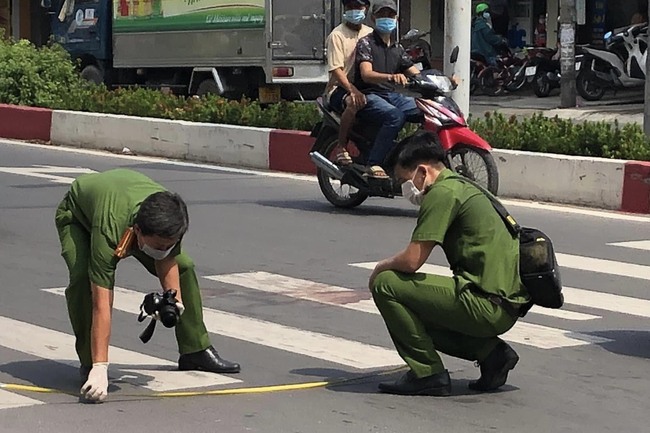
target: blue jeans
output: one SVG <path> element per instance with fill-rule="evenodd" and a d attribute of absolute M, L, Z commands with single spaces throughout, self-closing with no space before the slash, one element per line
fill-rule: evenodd
<path fill-rule="evenodd" d="M 368 165 L 381 165 L 391 150 L 400 131 L 404 126 L 408 117 L 419 114 L 419 110 L 416 105 L 414 98 L 405 96 L 398 93 L 389 93 L 380 95 L 374 94 L 366 94 L 367 103 L 365 107 L 358 112 L 358 116 L 361 120 L 370 122 L 379 126 L 379 130 L 377 135 L 368 160 Z"/>

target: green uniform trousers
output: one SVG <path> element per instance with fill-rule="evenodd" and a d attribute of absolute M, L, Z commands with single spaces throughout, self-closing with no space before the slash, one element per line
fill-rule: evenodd
<path fill-rule="evenodd" d="M 501 340 L 497 336 L 508 331 L 517 321 L 500 307 L 468 290 L 458 291 L 454 278 L 420 273 L 406 274 L 386 270 L 376 277 L 371 291 L 375 302 L 386 324 L 388 331 L 399 354 L 418 378 L 440 373 L 445 369 L 437 350 L 445 354 L 470 361 L 483 361 Z"/>
<path fill-rule="evenodd" d="M 57 209 L 55 221 L 61 245 L 61 252 L 69 271 L 69 284 L 65 291 L 68 313 L 76 339 L 76 350 L 82 366 L 92 366 L 91 349 L 92 299 L 88 268 L 91 245 L 90 233 L 75 219 L 64 200 Z M 174 329 L 180 355 L 203 350 L 210 346 L 209 336 L 204 324 L 199 286 L 192 259 L 183 253 L 176 257 L 179 267 L 182 298 L 185 310 Z M 152 275 L 156 275 L 154 259 L 139 260 Z"/>

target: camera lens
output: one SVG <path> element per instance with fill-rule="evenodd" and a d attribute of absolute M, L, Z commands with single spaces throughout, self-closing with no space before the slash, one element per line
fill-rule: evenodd
<path fill-rule="evenodd" d="M 176 307 L 169 305 L 164 305 L 160 310 L 160 317 L 161 321 L 165 327 L 170 328 L 175 326 L 177 322 L 178 318 Z"/>

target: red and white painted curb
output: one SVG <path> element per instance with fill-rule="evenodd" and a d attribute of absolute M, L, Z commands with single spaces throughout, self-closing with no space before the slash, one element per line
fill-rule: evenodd
<path fill-rule="evenodd" d="M 57 145 L 103 150 L 119 151 L 126 147 L 136 154 L 302 174 L 315 174 L 315 168 L 308 155 L 314 140 L 308 132 L 209 124 L 136 117 L 52 110 L 47 109 L 0 105 L 0 138 L 51 142 Z M 501 196 L 528 200 L 588 206 L 634 213 L 650 214 L 650 162 L 617 160 L 545 154 L 494 149 L 493 153 L 499 167 Z"/>

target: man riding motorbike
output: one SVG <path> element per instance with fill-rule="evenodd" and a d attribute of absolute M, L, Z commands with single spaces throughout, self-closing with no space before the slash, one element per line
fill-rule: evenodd
<path fill-rule="evenodd" d="M 359 40 L 356 50 L 356 63 L 355 86 L 366 95 L 366 106 L 358 112 L 358 117 L 361 121 L 378 124 L 378 132 L 367 162 L 368 168 L 366 175 L 373 178 L 384 179 L 389 178 L 381 165 L 394 145 L 394 141 L 405 124 L 408 117 L 417 115 L 419 112 L 414 99 L 395 92 L 397 85 L 404 86 L 407 82 L 407 77 L 420 74 L 419 70 L 413 63 L 402 46 L 391 37 L 397 25 L 397 6 L 393 0 L 377 0 L 373 2 L 372 19 L 375 29 L 373 33 Z"/>

